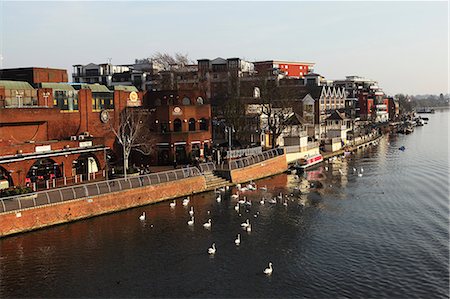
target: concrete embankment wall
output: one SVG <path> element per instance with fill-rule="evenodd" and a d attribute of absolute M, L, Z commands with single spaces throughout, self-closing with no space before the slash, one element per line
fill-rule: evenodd
<path fill-rule="evenodd" d="M 69 222 L 81 219 L 118 211 L 140 206 L 154 203 L 173 198 L 190 195 L 190 194 L 202 192 L 206 190 L 205 176 L 198 176 L 180 180 L 143 187 L 105 194 L 48 205 L 35 207 L 6 213 L 0 214 L 0 237 L 50 226 Z"/>
<path fill-rule="evenodd" d="M 284 154 L 274 158 L 266 160 L 256 164 L 242 168 L 231 170 L 230 173 L 231 181 L 234 183 L 241 183 L 266 177 L 281 173 L 287 170 L 287 164 L 286 155 Z"/>

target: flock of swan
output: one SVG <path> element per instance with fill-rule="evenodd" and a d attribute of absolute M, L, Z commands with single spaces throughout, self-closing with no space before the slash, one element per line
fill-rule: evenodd
<path fill-rule="evenodd" d="M 236 184 L 237 191 L 229 196 L 233 200 L 237 200 L 236 204 L 234 208 L 238 215 L 243 216 L 240 212 L 241 206 L 245 206 L 246 209 L 250 208 L 253 202 L 245 196 L 241 196 L 241 194 L 247 191 L 254 191 L 258 189 L 255 183 L 251 182 L 243 186 L 240 184 Z M 288 194 L 284 195 L 280 192 L 277 196 L 267 199 L 263 197 L 259 200 L 259 205 L 264 205 L 266 202 L 270 204 L 277 204 L 278 202 L 282 203 L 286 208 L 288 204 Z M 215 190 L 216 200 L 219 204 L 222 200 L 222 193 L 229 190 L 229 186 L 222 187 Z M 243 230 L 247 232 L 252 232 L 252 225 L 247 217 L 246 221 L 242 222 L 240 225 Z M 194 207 L 190 205 L 189 214 L 190 218 L 187 222 L 188 226 L 194 226 Z M 273 271 L 273 265 L 270 261 L 267 268 L 263 270 L 263 273 L 267 275 L 271 275 Z M 212 243 L 211 247 L 207 251 L 209 255 L 215 255 L 217 251 L 216 244 Z M 364 170 L 361 166 L 359 171 L 353 167 L 353 174 L 358 175 L 358 177 L 362 177 Z M 210 217 L 202 226 L 206 229 L 211 229 L 212 225 L 212 221 Z M 241 234 L 238 233 L 234 242 L 236 246 L 241 246 Z M 188 196 L 182 200 L 182 205 L 186 207 L 190 204 L 190 197 Z M 144 211 L 139 217 L 139 220 L 144 221 L 146 220 L 146 215 Z M 172 209 L 176 207 L 176 200 L 174 200 L 169 203 L 170 208 Z M 267 186 L 260 186 L 259 190 L 267 192 Z M 260 212 L 256 212 L 253 216 L 257 218 Z M 342 169 L 339 169 L 340 174 L 343 175 Z M 300 205 L 305 206 L 305 204 L 299 201 Z M 328 171 L 328 167 L 326 165 L 324 170 Z M 208 210 L 208 215 L 211 213 Z"/>

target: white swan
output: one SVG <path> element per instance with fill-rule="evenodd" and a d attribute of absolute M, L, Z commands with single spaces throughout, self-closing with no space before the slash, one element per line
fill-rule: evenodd
<path fill-rule="evenodd" d="M 170 207 L 173 208 L 176 206 L 176 202 L 174 199 L 174 201 L 170 203 Z"/>
<path fill-rule="evenodd" d="M 142 214 L 142 215 L 139 216 L 139 220 L 144 221 L 146 219 L 146 215 L 144 211 Z"/>
<path fill-rule="evenodd" d="M 216 250 L 215 243 L 213 243 L 211 248 L 208 248 L 208 254 L 212 255 L 216 253 Z"/>
<path fill-rule="evenodd" d="M 235 209 L 238 213 L 239 211 L 239 204 L 237 203 L 235 207 Z"/>
<path fill-rule="evenodd" d="M 239 199 L 238 202 L 240 204 L 244 204 L 246 202 L 246 198 L 245 195 L 243 199 Z"/>
<path fill-rule="evenodd" d="M 208 228 L 206 229 L 211 228 L 211 219 L 209 219 L 208 222 L 207 222 L 203 224 L 204 228 Z"/>
<path fill-rule="evenodd" d="M 240 235 L 241 234 L 237 234 L 237 239 L 235 239 L 235 243 L 238 247 L 239 246 L 241 242 Z"/>
<path fill-rule="evenodd" d="M 277 202 L 275 198 L 267 200 L 270 202 L 268 203 L 274 204 L 278 203 Z"/>
<path fill-rule="evenodd" d="M 261 198 L 260 203 L 262 205 L 264 205 L 265 201 L 265 199 L 263 198 Z"/>
<path fill-rule="evenodd" d="M 217 196 L 216 200 L 219 204 L 221 201 L 221 197 L 219 194 L 218 197 Z"/>
<path fill-rule="evenodd" d="M 236 194 L 232 194 L 231 197 L 233 199 L 238 199 L 239 197 L 239 192 L 236 192 Z"/>
<path fill-rule="evenodd" d="M 263 274 L 270 275 L 271 275 L 273 271 L 272 264 L 272 262 L 269 262 L 268 266 L 270 266 L 263 271 L 265 273 Z"/>
<path fill-rule="evenodd" d="M 251 200 L 246 200 L 245 203 L 246 205 L 251 206 L 252 204 Z"/>
<path fill-rule="evenodd" d="M 219 191 L 224 192 L 225 192 L 225 188 L 223 187 L 222 187 L 218 189 Z"/>
<path fill-rule="evenodd" d="M 357 170 L 357 169 L 353 167 L 353 172 L 356 172 Z"/>
<path fill-rule="evenodd" d="M 247 233 L 248 232 L 251 232 L 252 228 L 251 229 L 251 224 L 249 224 L 246 228 Z"/>
<path fill-rule="evenodd" d="M 358 173 L 358 177 L 362 177 L 364 175 L 362 173 Z"/>
<path fill-rule="evenodd" d="M 191 220 L 190 220 L 186 223 L 190 226 L 194 225 L 194 217 L 191 217 Z"/>
<path fill-rule="evenodd" d="M 193 206 L 191 206 L 189 213 L 190 216 L 193 216 L 194 214 Z"/>
<path fill-rule="evenodd" d="M 360 172 L 363 173 L 364 171 L 363 167 L 361 167 Z"/>
<path fill-rule="evenodd" d="M 188 205 L 190 200 L 188 196 L 187 198 L 183 199 L 183 206 L 187 206 Z"/>
<path fill-rule="evenodd" d="M 249 220 L 248 218 L 246 221 L 247 222 L 241 223 L 241 227 L 246 228 L 250 225 Z"/>
<path fill-rule="evenodd" d="M 287 207 L 288 205 L 288 203 L 286 199 L 283 203 L 283 205 Z"/>
<path fill-rule="evenodd" d="M 283 198 L 283 194 L 280 192 L 278 196 L 279 199 L 282 199 Z"/>

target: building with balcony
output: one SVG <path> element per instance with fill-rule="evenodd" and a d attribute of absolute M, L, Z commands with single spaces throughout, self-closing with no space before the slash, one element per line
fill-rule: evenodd
<path fill-rule="evenodd" d="M 266 60 L 268 61 L 258 61 L 254 62 L 255 70 L 260 74 L 267 76 L 276 76 L 296 78 L 302 78 L 309 73 L 312 73 L 314 70 L 315 63 L 308 62 L 294 61 Z"/>

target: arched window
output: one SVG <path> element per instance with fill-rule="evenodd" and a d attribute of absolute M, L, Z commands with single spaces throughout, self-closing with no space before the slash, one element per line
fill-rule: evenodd
<path fill-rule="evenodd" d="M 177 118 L 178 119 L 175 119 L 173 123 L 174 127 L 174 132 L 181 132 L 182 130 L 182 122 L 181 120 Z"/>
<path fill-rule="evenodd" d="M 182 100 L 182 104 L 185 105 L 190 105 L 191 103 L 190 104 L 190 99 L 188 97 L 184 97 Z"/>
<path fill-rule="evenodd" d="M 204 131 L 208 131 L 208 123 L 206 119 L 205 118 L 201 118 L 199 122 L 200 122 L 200 130 Z"/>
<path fill-rule="evenodd" d="M 189 121 L 189 131 L 194 131 L 196 130 L 196 126 L 195 124 L 196 122 L 194 118 L 190 118 Z"/>

